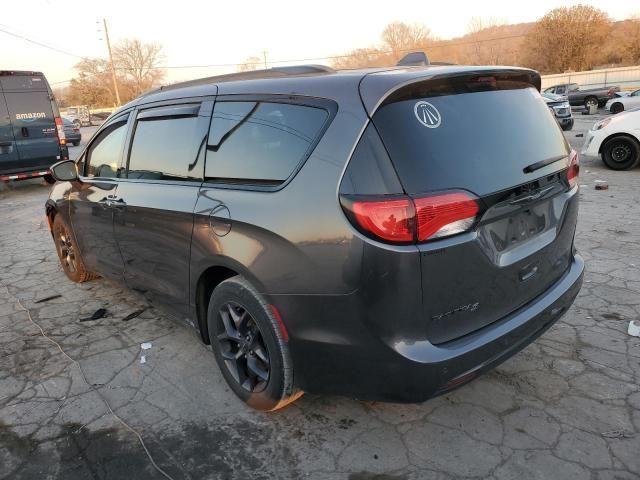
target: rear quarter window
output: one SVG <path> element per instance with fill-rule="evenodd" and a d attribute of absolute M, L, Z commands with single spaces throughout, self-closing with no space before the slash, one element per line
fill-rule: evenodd
<path fill-rule="evenodd" d="M 215 107 L 208 141 L 205 172 L 205 178 L 210 181 L 235 184 L 279 185 L 289 178 L 304 159 L 308 156 L 315 145 L 329 116 L 329 112 L 322 108 L 304 105 L 257 101 L 217 101 Z"/>

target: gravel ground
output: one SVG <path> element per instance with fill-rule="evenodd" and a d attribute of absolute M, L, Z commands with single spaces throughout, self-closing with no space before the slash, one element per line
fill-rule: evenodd
<path fill-rule="evenodd" d="M 145 303 L 144 298 L 104 279 L 76 286 L 67 280 L 59 267 L 42 209 L 49 189 L 36 180 L 0 186 L 0 479 L 163 478 L 152 462 L 173 479 L 296 478 L 370 480 L 478 478 L 501 479 L 635 479 L 640 477 L 640 338 L 626 335 L 629 319 L 640 319 L 640 170 L 618 173 L 605 169 L 598 158 L 582 158 L 581 207 L 576 244 L 587 262 L 584 287 L 571 310 L 539 340 L 492 372 L 447 395 L 419 405 L 365 403 L 350 399 L 308 395 L 279 413 L 263 414 L 250 411 L 237 401 L 224 382 L 210 352 L 193 330 Z M 576 115 L 575 129 L 566 136 L 575 148 L 582 144 L 581 134 L 598 118 Z M 107 308 L 108 317 L 94 321 L 80 322 L 99 308 Z M 594 180 L 608 180 L 609 190 L 595 191 Z M 146 308 L 138 318 L 122 321 L 129 313 Z M 150 350 L 141 351 L 141 342 L 153 342 Z M 56 295 L 61 296 L 38 304 L 37 300 Z"/>

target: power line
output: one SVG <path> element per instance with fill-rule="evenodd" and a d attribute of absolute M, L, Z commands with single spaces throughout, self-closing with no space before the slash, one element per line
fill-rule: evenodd
<path fill-rule="evenodd" d="M 11 32 L 0 27 L 0 32 L 4 33 L 11 36 L 15 37 L 30 43 L 49 49 L 53 51 L 77 58 L 83 58 L 82 56 L 54 47 L 19 34 Z"/>

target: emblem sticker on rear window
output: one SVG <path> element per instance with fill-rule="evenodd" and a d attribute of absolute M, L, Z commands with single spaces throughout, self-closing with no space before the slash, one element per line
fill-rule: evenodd
<path fill-rule="evenodd" d="M 441 122 L 441 115 L 437 108 L 429 102 L 424 101 L 420 101 L 415 104 L 414 109 L 415 116 L 422 125 L 428 128 L 436 128 L 440 126 Z"/>

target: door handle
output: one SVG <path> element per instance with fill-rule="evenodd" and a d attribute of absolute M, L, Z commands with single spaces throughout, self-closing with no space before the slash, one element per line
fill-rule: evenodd
<path fill-rule="evenodd" d="M 12 146 L 12 142 L 0 142 L 0 147 L 5 147 Z"/>
<path fill-rule="evenodd" d="M 21 130 L 22 136 L 25 137 L 29 137 L 29 132 L 27 127 L 22 127 Z"/>
<path fill-rule="evenodd" d="M 116 198 L 118 199 L 107 199 L 106 202 L 106 206 L 112 208 L 119 208 L 117 209 L 123 208 L 127 206 L 126 202 L 121 198 Z"/>

